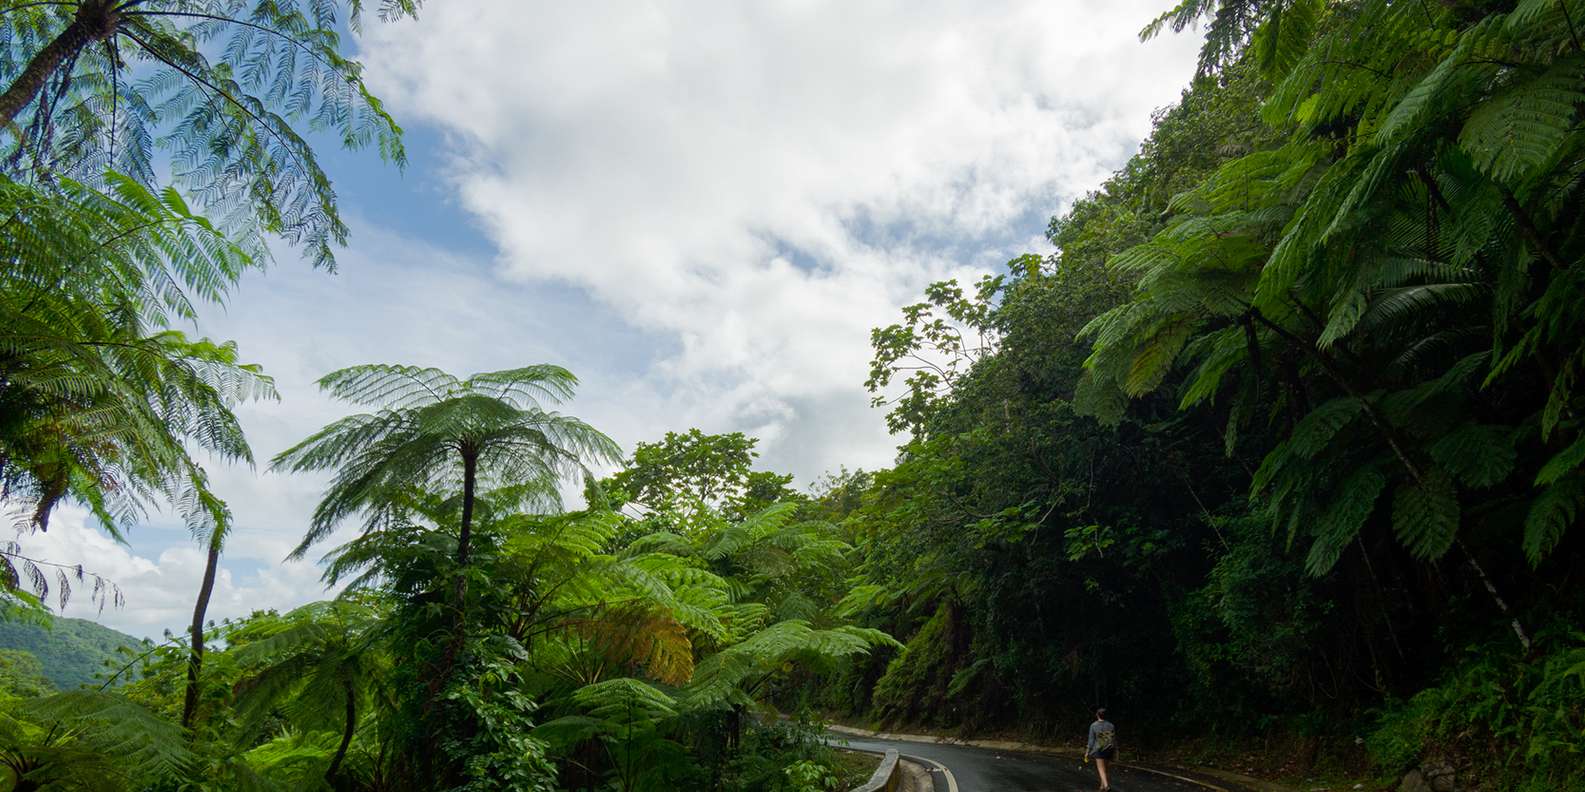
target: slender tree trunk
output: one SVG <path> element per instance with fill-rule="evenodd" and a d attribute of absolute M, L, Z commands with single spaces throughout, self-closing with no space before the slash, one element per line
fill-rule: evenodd
<path fill-rule="evenodd" d="M 462 453 L 464 465 L 463 500 L 457 552 L 457 577 L 453 594 L 456 611 L 454 633 L 442 662 L 442 673 L 437 674 L 430 683 L 432 697 L 438 693 L 441 687 L 450 677 L 466 639 L 466 624 L 465 601 L 468 587 L 466 569 L 470 557 L 471 529 L 474 507 L 477 467 L 477 455 L 475 451 L 465 448 Z"/>
<path fill-rule="evenodd" d="M 341 765 L 347 753 L 356 728 L 356 707 L 355 692 L 352 681 L 348 679 L 345 683 L 345 721 L 342 739 L 325 775 L 327 782 L 334 785 Z"/>
<path fill-rule="evenodd" d="M 191 728 L 198 704 L 199 686 L 204 650 L 204 622 L 214 585 L 222 541 L 220 530 L 214 530 L 211 535 L 205 569 L 190 628 L 190 654 L 188 666 L 187 684 L 181 722 L 183 729 Z"/>
<path fill-rule="evenodd" d="M 17 115 L 35 100 L 46 83 L 64 63 L 68 62 L 89 45 L 107 38 L 113 33 L 119 21 L 118 14 L 114 13 L 112 0 L 88 0 L 78 7 L 74 20 L 54 39 L 36 54 L 0 97 L 0 127 L 11 125 Z"/>
<path fill-rule="evenodd" d="M 1532 641 L 1517 615 L 1513 613 L 1496 586 L 1474 555 L 1460 540 L 1458 546 L 1465 556 L 1468 564 L 1503 615 L 1510 619 L 1510 625 L 1522 647 L 1527 654 L 1532 650 Z"/>
<path fill-rule="evenodd" d="M 1568 265 L 1546 241 L 1544 235 L 1513 193 L 1505 185 L 1497 184 L 1505 205 L 1514 219 L 1523 237 L 1537 255 L 1553 267 L 1560 270 L 1568 269 Z"/>
<path fill-rule="evenodd" d="M 474 508 L 477 466 L 477 455 L 465 451 L 463 455 L 464 469 L 463 496 L 457 560 L 459 567 L 465 567 L 469 561 L 471 537 L 471 526 Z"/>
<path fill-rule="evenodd" d="M 458 610 L 459 640 L 463 616 L 464 601 L 467 591 L 466 568 L 470 560 L 471 538 L 471 526 L 473 518 L 477 468 L 477 455 L 469 451 L 463 451 L 464 471 L 463 494 L 457 553 L 458 576 L 454 592 L 455 604 Z"/>

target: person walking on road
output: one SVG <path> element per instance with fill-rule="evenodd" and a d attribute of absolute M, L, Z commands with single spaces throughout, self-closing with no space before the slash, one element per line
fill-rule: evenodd
<path fill-rule="evenodd" d="M 1099 776 L 1101 792 L 1107 792 L 1111 789 L 1109 783 L 1108 764 L 1115 756 L 1116 748 L 1115 725 L 1106 719 L 1106 709 L 1100 708 L 1095 711 L 1095 720 L 1089 728 L 1086 758 L 1094 759 Z"/>

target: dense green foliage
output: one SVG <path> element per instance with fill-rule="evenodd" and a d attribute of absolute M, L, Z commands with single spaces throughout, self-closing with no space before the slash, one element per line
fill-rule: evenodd
<path fill-rule="evenodd" d="M 40 671 L 57 690 L 72 690 L 84 685 L 97 684 L 104 677 L 129 660 L 126 651 L 143 646 L 143 641 L 86 619 L 55 618 L 43 625 L 17 621 L 0 621 L 0 649 L 25 651 L 40 663 Z"/>
<path fill-rule="evenodd" d="M 252 453 L 231 408 L 240 400 L 274 397 L 273 383 L 255 366 L 242 363 L 234 344 L 188 338 L 177 323 L 194 320 L 194 302 L 221 302 L 246 270 L 267 263 L 271 236 L 302 246 L 318 266 L 333 264 L 331 246 L 346 239 L 330 182 L 302 134 L 308 129 L 335 131 L 349 149 L 375 145 L 387 159 L 402 160 L 399 130 L 361 83 L 361 66 L 342 55 L 340 3 L 215 2 L 86 0 L 14 4 L 4 9 L 0 37 L 0 123 L 6 128 L 0 170 L 0 246 L 6 266 L 0 270 L 0 499 L 29 504 L 34 528 L 47 531 L 50 514 L 60 502 L 81 502 L 114 537 L 154 506 L 173 505 L 208 552 L 190 629 L 192 698 L 203 657 L 203 624 L 231 517 L 194 454 L 251 463 Z M 48 583 L 39 561 L 0 553 L 0 613 L 36 606 Z M 389 0 L 379 7 L 385 18 L 414 12 L 415 1 Z M 362 3 L 354 1 L 343 20 L 358 23 Z M 214 221 L 190 207 L 193 202 L 221 220 Z"/>
<path fill-rule="evenodd" d="M 1582 440 L 1576 370 L 1585 363 L 1579 319 L 1585 188 L 1585 61 L 1571 21 L 1585 13 L 1580 3 L 1263 2 L 1190 0 L 1146 28 L 1146 36 L 1207 20 L 1200 75 L 1127 166 L 1049 226 L 1054 256 L 1021 258 L 971 289 L 936 283 L 898 325 L 876 330 L 870 386 L 907 439 L 897 466 L 839 487 L 841 519 L 864 552 L 865 598 L 852 604 L 867 621 L 908 639 L 904 653 L 847 668 L 827 703 L 864 718 L 976 729 L 1012 727 L 1068 737 L 1089 707 L 1105 703 L 1143 742 L 1211 732 L 1223 746 L 1285 733 L 1301 741 L 1300 763 L 1337 762 L 1390 774 L 1440 756 L 1499 789 L 1557 789 L 1584 786 L 1585 666 L 1579 666 L 1585 598 L 1569 573 L 1581 564 Z"/>
<path fill-rule="evenodd" d="M 359 25 L 364 3 L 85 1 L 12 5 L 0 27 L 0 125 L 5 131 L 0 188 L 0 499 L 43 532 L 60 503 L 83 504 L 118 541 L 153 508 L 175 507 L 208 552 L 190 628 L 82 686 L 74 670 L 103 654 L 43 611 L 85 585 L 96 603 L 121 606 L 121 590 L 91 570 L 28 557 L 13 543 L 0 552 L 0 615 L 27 646 L 0 657 L 0 764 L 7 789 L 549 789 L 554 787 L 828 789 L 842 766 L 809 726 L 761 725 L 759 708 L 791 670 L 867 652 L 890 638 L 833 618 L 849 550 L 831 526 L 795 517 L 788 477 L 749 469 L 753 439 L 692 433 L 645 446 L 616 475 L 611 506 L 643 504 L 633 516 L 607 509 L 561 514 L 562 481 L 588 472 L 621 456 L 604 434 L 550 408 L 572 397 L 576 379 L 548 364 L 457 379 L 433 369 L 376 365 L 334 371 L 320 383 L 334 396 L 371 409 L 335 422 L 273 461 L 283 471 L 331 470 L 333 479 L 296 554 L 303 555 L 342 521 L 358 520 L 363 532 L 327 557 L 326 581 L 349 584 L 339 599 L 215 626 L 204 619 L 232 517 L 210 488 L 199 456 L 252 463 L 252 453 L 231 408 L 245 399 L 274 397 L 271 380 L 228 344 L 185 335 L 199 304 L 223 302 L 245 272 L 268 262 L 271 235 L 300 247 L 314 264 L 329 267 L 345 234 L 331 186 L 304 134 L 321 132 L 402 162 L 400 134 L 342 50 L 341 24 Z M 384 0 L 381 19 L 413 15 L 417 1 Z M 64 692 L 51 694 L 46 664 Z M 62 633 L 33 634 L 54 620 Z"/>
<path fill-rule="evenodd" d="M 114 788 L 158 788 L 180 781 L 200 788 L 521 790 L 559 788 L 821 790 L 844 769 L 810 724 L 779 724 L 763 710 L 769 699 L 796 687 L 795 678 L 892 642 L 878 630 L 853 627 L 831 614 L 845 592 L 847 546 L 830 524 L 800 519 L 798 503 L 775 504 L 740 519 L 704 507 L 632 518 L 603 510 L 547 515 L 543 487 L 513 485 L 482 489 L 473 500 L 472 554 L 461 559 L 462 480 L 439 479 L 434 495 L 400 480 L 363 510 L 377 516 L 356 539 L 330 552 L 326 579 L 351 584 L 339 598 L 282 614 L 267 612 L 213 628 L 205 639 L 224 648 L 207 652 L 194 699 L 187 698 L 190 655 L 179 639 L 152 649 L 148 662 L 122 675 L 137 679 L 115 691 L 26 700 L 27 668 L 6 675 L 12 711 L 0 726 L 5 761 L 20 779 L 67 786 L 97 778 L 126 745 L 134 754 L 116 764 Z M 191 708 L 191 730 L 184 738 L 166 733 Z M 699 435 L 700 444 L 729 439 Z"/>
<path fill-rule="evenodd" d="M 712 509 L 729 516 L 745 516 L 779 501 L 797 498 L 798 494 L 788 486 L 793 476 L 753 470 L 757 440 L 740 433 L 708 435 L 694 428 L 685 434 L 670 432 L 658 443 L 639 442 L 622 469 L 586 492 L 586 498 L 617 510 L 630 505 L 650 515 L 676 514 L 686 518 Z"/>
<path fill-rule="evenodd" d="M 32 652 L 16 649 L 0 649 L 0 689 L 13 696 L 24 698 L 44 697 L 54 691 L 54 687 L 50 680 L 44 676 L 44 665 Z"/>

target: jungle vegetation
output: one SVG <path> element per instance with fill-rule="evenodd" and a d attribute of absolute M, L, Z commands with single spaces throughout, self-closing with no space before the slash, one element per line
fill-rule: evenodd
<path fill-rule="evenodd" d="M 1020 727 L 1064 739 L 1092 706 L 1126 709 L 1144 743 L 1195 737 L 1214 754 L 1277 749 L 1303 770 L 1330 767 L 1394 778 L 1424 761 L 1450 761 L 1491 789 L 1585 789 L 1585 592 L 1580 586 L 1585 449 L 1578 381 L 1585 358 L 1580 259 L 1585 252 L 1585 53 L 1577 31 L 1585 6 L 1561 0 L 1432 3 L 1187 0 L 1145 28 L 1144 38 L 1198 26 L 1206 36 L 1195 80 L 1124 169 L 1049 224 L 1055 255 L 1016 258 L 1005 273 L 973 284 L 937 283 L 896 324 L 875 330 L 870 387 L 905 441 L 895 468 L 840 479 L 827 497 L 860 550 L 863 582 L 850 611 L 907 642 L 902 653 L 862 658 L 831 686 L 825 704 L 848 716 L 976 731 Z"/>
<path fill-rule="evenodd" d="M 1585 789 L 1585 540 L 1574 526 L 1585 506 L 1585 397 L 1575 390 L 1585 363 L 1585 58 L 1583 1 L 1185 0 L 1145 27 L 1143 38 L 1201 30 L 1205 45 L 1192 82 L 1121 171 L 1050 221 L 1051 255 L 1024 255 L 977 283 L 938 282 L 893 325 L 874 330 L 869 388 L 901 445 L 890 469 L 833 473 L 801 493 L 788 476 L 757 468 L 753 437 L 674 430 L 625 454 L 597 428 L 558 410 L 575 403 L 577 378 L 549 364 L 465 375 L 380 362 L 327 373 L 319 386 L 354 410 L 271 460 L 272 471 L 331 474 L 296 555 L 321 559 L 333 599 L 214 624 L 206 609 L 234 516 L 209 486 L 202 459 L 255 463 L 234 406 L 276 396 L 272 381 L 231 343 L 190 334 L 198 305 L 230 300 L 241 275 L 286 249 L 327 270 L 347 233 L 311 141 L 331 141 L 402 164 L 401 129 L 368 91 L 340 39 L 348 26 L 421 23 L 417 1 L 66 0 L 0 6 L 0 501 L 39 532 L 62 503 L 80 504 L 116 539 L 158 507 L 182 515 L 208 557 L 189 628 L 116 655 L 88 685 L 51 683 L 30 653 L 0 652 L 0 789 L 827 790 L 845 783 L 818 735 L 821 718 L 1072 741 L 1093 706 L 1108 706 L 1139 746 L 1195 744 L 1208 755 L 1280 749 L 1302 770 L 1392 778 L 1427 761 L 1446 761 L 1493 789 Z M 0 547 L 0 619 L 49 623 L 48 605 L 81 590 L 108 607 L 137 606 L 91 569 L 55 566 Z M 326 548 L 341 525 L 356 537 Z"/>

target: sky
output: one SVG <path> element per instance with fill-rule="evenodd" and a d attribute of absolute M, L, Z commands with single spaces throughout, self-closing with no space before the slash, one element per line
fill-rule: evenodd
<path fill-rule="evenodd" d="M 350 409 L 320 396 L 313 381 L 332 369 L 370 361 L 430 365 L 461 374 L 546 362 L 567 366 L 582 380 L 578 397 L 564 408 L 613 436 L 624 448 L 692 427 L 758 436 L 762 467 L 795 474 L 801 485 L 840 467 L 887 467 L 897 446 L 865 391 L 870 328 L 890 323 L 935 279 L 977 277 L 1021 253 L 1048 253 L 1046 222 L 1122 165 L 1149 131 L 1151 112 L 1174 102 L 1192 74 L 1198 40 L 1189 35 L 1139 43 L 1136 32 L 1165 6 L 1162 0 L 619 2 L 542 3 L 526 0 L 453 0 L 429 3 L 417 21 L 369 25 L 354 44 L 370 85 L 405 128 L 410 165 L 399 171 L 370 154 L 320 147 L 353 234 L 334 274 L 314 270 L 287 250 L 268 272 L 247 277 L 227 305 L 204 311 L 196 330 L 230 340 L 276 379 L 280 401 L 245 404 L 238 411 L 260 466 L 210 465 L 211 477 L 237 518 L 209 612 L 217 620 L 326 597 L 315 562 L 281 562 L 303 533 L 325 478 L 269 473 L 267 459 Z M 29 555 L 97 570 L 124 590 L 126 606 L 97 609 L 84 586 L 61 612 L 152 639 L 189 621 L 204 554 L 178 523 L 157 513 L 117 544 L 68 506 L 44 533 L 19 538 Z"/>

